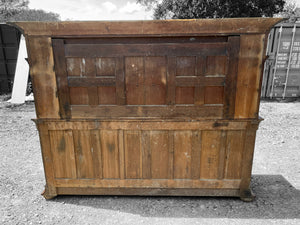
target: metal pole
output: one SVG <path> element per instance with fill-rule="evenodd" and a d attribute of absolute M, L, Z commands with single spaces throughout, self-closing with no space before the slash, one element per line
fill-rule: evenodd
<path fill-rule="evenodd" d="M 288 78 L 289 76 L 290 66 L 293 50 L 294 41 L 295 37 L 296 29 L 296 23 L 293 28 L 292 34 L 293 32 L 292 39 L 290 47 L 289 57 L 287 70 L 286 77 L 284 85 L 284 88 L 283 99 L 285 98 L 287 86 Z"/>
<path fill-rule="evenodd" d="M 271 88 L 270 98 L 272 99 L 274 90 L 275 77 L 277 70 L 278 56 L 280 45 L 281 38 L 282 34 L 282 26 L 280 26 L 279 31 L 279 36 L 277 46 L 275 59 L 275 63 L 272 83 Z"/>

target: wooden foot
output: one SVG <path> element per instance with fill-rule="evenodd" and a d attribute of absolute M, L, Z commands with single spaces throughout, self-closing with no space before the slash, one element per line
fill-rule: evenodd
<path fill-rule="evenodd" d="M 252 202 L 255 198 L 256 197 L 253 193 L 251 189 L 247 189 L 245 190 L 241 190 L 240 197 L 241 200 L 245 202 Z"/>
<path fill-rule="evenodd" d="M 49 186 L 45 186 L 45 189 L 41 195 L 47 200 L 49 200 L 55 198 L 57 195 L 55 191 L 49 191 L 51 190 L 47 187 Z"/>

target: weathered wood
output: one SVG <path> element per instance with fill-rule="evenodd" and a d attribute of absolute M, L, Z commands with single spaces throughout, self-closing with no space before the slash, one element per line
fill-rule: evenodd
<path fill-rule="evenodd" d="M 71 87 L 69 88 L 70 100 L 70 104 L 73 105 L 89 105 L 89 101 L 88 90 L 86 87 Z"/>
<path fill-rule="evenodd" d="M 116 75 L 116 104 L 119 105 L 125 105 L 126 103 L 126 99 L 125 82 L 125 78 L 124 63 L 124 59 L 123 57 L 120 57 L 116 58 L 115 77 Z"/>
<path fill-rule="evenodd" d="M 176 93 L 175 97 L 176 101 L 175 101 L 177 105 L 183 104 L 181 105 L 192 104 L 190 105 L 194 104 L 194 94 L 195 88 L 193 87 L 183 87 L 177 86 L 176 89 Z"/>
<path fill-rule="evenodd" d="M 218 174 L 218 179 L 224 179 L 225 169 L 226 169 L 225 166 L 227 162 L 226 152 L 227 146 L 226 147 L 227 135 L 228 131 L 222 130 L 221 133 L 220 141 L 219 156 Z"/>
<path fill-rule="evenodd" d="M 168 131 L 150 131 L 150 143 L 149 141 L 151 152 L 151 178 L 154 179 L 168 179 L 169 175 L 169 163 L 168 165 L 169 159 L 169 135 Z"/>
<path fill-rule="evenodd" d="M 142 157 L 142 178 L 145 179 L 151 179 L 152 175 L 151 173 L 152 169 L 152 161 L 151 156 L 152 158 L 153 154 L 151 151 L 152 149 L 150 145 L 151 141 L 150 136 L 150 131 L 142 131 L 141 134 L 141 139 Z"/>
<path fill-rule="evenodd" d="M 102 160 L 103 174 L 103 178 L 109 178 L 113 179 L 120 178 L 120 167 L 122 164 L 120 166 L 119 156 L 118 135 L 118 131 L 112 130 L 100 130 L 100 140 L 101 146 Z"/>
<path fill-rule="evenodd" d="M 166 105 L 166 91 L 167 93 L 166 86 L 166 57 L 145 57 L 145 65 L 144 84 L 145 94 L 144 99 L 145 97 L 144 104 L 147 105 Z"/>
<path fill-rule="evenodd" d="M 207 130 L 211 130 L 215 131 L 220 130 L 244 130 L 248 128 L 249 124 L 255 121 L 255 120 L 218 120 L 214 119 L 200 120 L 191 120 L 190 118 L 184 119 L 167 119 L 162 121 L 160 120 L 147 118 L 147 120 L 140 121 L 136 119 L 132 120 L 126 119 L 109 119 L 98 119 L 97 120 L 91 119 L 80 119 L 82 120 L 75 119 L 66 121 L 62 120 L 43 120 L 45 119 L 34 120 L 39 124 L 43 124 L 47 125 L 47 130 L 92 130 L 96 129 L 103 130 L 165 130 Z M 256 121 L 257 123 L 261 120 L 256 120 Z"/>
<path fill-rule="evenodd" d="M 68 86 L 71 87 L 89 87 L 108 86 L 115 86 L 116 84 L 116 79 L 113 77 L 101 77 L 87 78 L 83 77 L 79 78 L 75 77 L 69 77 L 68 80 Z"/>
<path fill-rule="evenodd" d="M 238 69 L 237 84 L 235 106 L 235 118 L 258 118 L 258 103 L 260 100 L 260 78 L 262 67 L 262 62 L 264 55 L 263 49 L 265 35 L 247 35 L 241 36 L 240 47 L 240 51 Z"/>
<path fill-rule="evenodd" d="M 196 179 L 198 180 L 192 179 L 126 179 L 122 180 L 118 179 L 62 179 L 56 179 L 56 183 L 57 187 L 102 187 L 119 188 L 121 183 L 123 188 L 139 188 L 137 187 L 145 188 L 203 188 L 212 189 L 217 188 L 232 189 L 236 189 L 240 187 L 241 180 L 229 180 L 207 179 Z"/>
<path fill-rule="evenodd" d="M 98 104 L 101 105 L 114 105 L 119 103 L 123 103 L 123 98 L 121 101 L 117 96 L 117 91 L 115 87 L 100 86 L 100 88 L 98 85 Z"/>
<path fill-rule="evenodd" d="M 176 86 L 181 87 L 185 87 L 185 86 L 189 87 L 194 86 L 198 87 L 199 86 L 224 86 L 225 80 L 225 75 L 220 75 L 222 76 L 206 77 L 176 77 Z"/>
<path fill-rule="evenodd" d="M 190 131 L 175 131 L 174 134 L 174 179 L 191 179 L 191 164 L 192 138 L 192 132 Z"/>
<path fill-rule="evenodd" d="M 246 201 L 250 200 L 254 198 L 252 193 L 250 189 L 251 175 L 252 168 L 252 164 L 254 153 L 254 149 L 256 133 L 256 124 L 251 125 L 253 126 L 250 125 L 248 129 L 246 131 L 244 143 L 244 150 L 243 148 L 244 153 L 242 157 L 241 179 L 240 190 L 241 198 L 242 198 Z"/>
<path fill-rule="evenodd" d="M 217 188 L 213 189 L 213 188 L 208 189 L 202 188 L 95 188 L 83 187 L 85 188 L 77 187 L 58 187 L 56 192 L 60 195 L 127 195 L 131 196 L 135 195 L 144 196 L 148 196 L 150 192 L 152 196 L 232 196 L 240 197 L 239 189 L 229 189 L 221 188 L 223 189 Z"/>
<path fill-rule="evenodd" d="M 224 102 L 224 87 L 212 86 L 206 86 L 204 90 L 204 104 L 223 104 Z"/>
<path fill-rule="evenodd" d="M 197 130 L 198 131 L 192 131 L 191 150 L 191 179 L 200 179 L 200 168 L 201 156 L 202 142 L 202 138 L 201 131 Z"/>
<path fill-rule="evenodd" d="M 102 163 L 103 165 L 102 158 L 103 158 L 101 153 L 100 136 L 99 131 L 97 130 L 91 130 L 90 133 L 90 143 L 92 159 L 92 165 L 93 173 L 95 178 L 99 179 L 103 178 L 103 174 Z"/>
<path fill-rule="evenodd" d="M 138 179 L 142 177 L 141 158 L 141 135 L 139 131 L 126 131 L 124 134 L 124 140 L 125 160 L 125 175 L 126 179 Z"/>
<path fill-rule="evenodd" d="M 91 58 L 87 58 L 85 64 L 86 67 L 85 72 L 87 77 L 90 78 L 95 78 L 96 76 L 95 59 Z M 98 105 L 98 91 L 97 87 L 91 86 L 93 87 L 88 87 L 88 93 L 89 105 L 95 106 L 93 105 Z"/>
<path fill-rule="evenodd" d="M 237 81 L 237 77 L 239 61 L 240 43 L 240 37 L 238 36 L 231 36 L 233 37 L 229 37 L 229 60 L 228 64 L 226 80 L 224 94 L 225 92 L 224 99 L 224 118 L 234 118 L 235 108 L 236 91 Z"/>
<path fill-rule="evenodd" d="M 245 139 L 245 135 L 244 131 L 231 131 L 227 132 L 226 155 L 226 160 L 225 175 L 225 179 L 240 179 L 241 177 L 241 170 L 244 165 L 242 165 L 242 159 L 243 155 L 248 154 L 248 153 L 243 152 L 245 151 L 244 147 Z"/>
<path fill-rule="evenodd" d="M 143 35 L 147 36 L 156 35 L 168 35 L 177 36 L 181 35 L 197 34 L 201 36 L 214 35 L 250 34 L 265 33 L 270 30 L 271 27 L 282 20 L 281 18 L 239 18 L 237 19 L 211 19 L 199 20 L 195 19 L 187 20 L 136 21 L 100 22 L 71 22 L 67 21 L 63 22 L 47 22 L 43 23 L 33 22 L 17 22 L 13 24 L 21 29 L 26 35 L 64 36 L 90 36 L 92 35 L 97 36 L 120 35 L 126 36 L 131 35 Z"/>
<path fill-rule="evenodd" d="M 174 132 L 175 132 L 174 130 L 170 130 L 169 132 L 168 130 L 168 153 L 169 151 L 168 160 L 168 178 L 170 179 L 174 179 Z"/>
<path fill-rule="evenodd" d="M 220 139 L 221 135 L 220 131 L 203 131 L 202 134 L 202 142 L 201 155 L 201 159 L 200 166 L 201 164 L 200 173 L 200 179 L 216 179 L 218 178 L 219 158 Z"/>
<path fill-rule="evenodd" d="M 51 44 L 51 37 L 30 37 L 26 36 L 30 68 L 30 73 L 33 86 L 34 95 L 36 111 L 37 118 L 59 118 L 60 105 L 57 96 L 57 86 L 56 81 L 57 79 L 55 71 L 53 70 L 54 64 L 53 52 Z"/>
<path fill-rule="evenodd" d="M 125 157 L 124 140 L 124 130 L 118 130 L 118 140 L 119 156 L 119 165 L 120 163 L 119 167 L 120 179 L 125 179 Z"/>
<path fill-rule="evenodd" d="M 45 176 L 46 180 L 46 184 L 45 189 L 42 195 L 47 199 L 51 199 L 57 195 L 57 189 L 55 185 L 55 177 L 53 165 L 53 157 L 52 159 L 50 140 L 49 132 L 48 128 L 46 124 L 41 124 L 37 123 L 37 128 L 39 132 L 40 143 L 41 145 L 43 163 Z"/>
<path fill-rule="evenodd" d="M 74 37 L 68 37 L 65 41 L 66 44 L 127 44 L 150 43 L 188 43 L 186 42 L 195 43 L 214 43 L 227 42 L 229 37 L 225 36 L 185 36 L 187 35 L 181 36 L 145 36 L 139 36 L 141 35 L 133 36 L 135 35 L 129 36 L 116 35 L 112 37 L 110 37 L 104 36 L 100 38 L 83 37 L 79 38 Z"/>
<path fill-rule="evenodd" d="M 73 132 L 75 156 L 76 160 L 77 178 L 87 179 L 89 178 L 93 178 L 95 177 L 94 172 L 93 157 L 93 153 L 94 149 L 92 149 L 90 142 L 90 132 L 88 131 L 81 131 L 77 130 Z"/>
<path fill-rule="evenodd" d="M 225 55 L 226 51 L 227 43 L 201 43 L 193 44 L 195 43 L 175 44 L 162 44 L 138 44 L 118 45 L 120 44 L 112 45 L 108 44 L 102 45 L 80 45 L 82 44 L 71 45 L 65 44 L 65 56 L 68 57 L 113 57 L 126 56 L 130 57 L 139 56 L 162 56 L 166 55 L 171 56 L 183 55 L 181 56 L 197 55 L 201 56 L 206 55 Z"/>
<path fill-rule="evenodd" d="M 94 107 L 82 105 L 73 105 L 71 108 L 72 114 L 72 118 L 76 119 L 83 118 L 106 118 L 133 117 L 140 118 L 144 117 L 169 118 L 179 118 L 183 116 L 185 117 L 198 118 L 212 118 L 221 119 L 223 114 L 223 109 L 222 105 L 208 105 L 204 106 L 182 105 L 178 105 L 170 107 L 156 105 L 140 106 L 133 105 L 117 106 L 98 106 Z M 215 103 L 211 101 L 206 104 Z"/>
<path fill-rule="evenodd" d="M 72 131 L 50 131 L 49 134 L 50 138 L 51 152 L 53 163 L 53 168 L 55 168 L 54 173 L 55 178 L 77 178 L 76 164 L 75 151 L 74 153 L 75 150 L 73 142 L 73 136 Z"/>
<path fill-rule="evenodd" d="M 196 57 L 194 56 L 182 56 L 180 57 L 176 57 L 176 76 L 195 76 L 195 67 L 196 61 L 195 63 Z"/>
<path fill-rule="evenodd" d="M 125 74 L 126 93 L 127 105 L 142 105 L 144 102 L 144 61 L 143 57 L 126 57 L 125 60 Z"/>
<path fill-rule="evenodd" d="M 168 105 L 174 105 L 176 100 L 175 101 L 176 87 L 176 82 L 175 78 L 176 74 L 176 57 L 172 57 L 172 56 L 167 58 L 168 63 L 167 68 L 167 98 L 166 96 L 167 101 L 166 101 Z"/>
<path fill-rule="evenodd" d="M 275 18 L 150 21 L 116 22 L 20 22 L 15 25 L 23 28 L 27 39 L 31 72 L 35 94 L 37 118 L 36 122 L 39 130 L 46 180 L 44 197 L 48 199 L 60 194 L 107 194 L 130 195 L 179 195 L 238 196 L 245 201 L 253 200 L 253 195 L 250 189 L 251 172 L 256 130 L 260 120 L 258 116 L 259 95 L 267 32 L 271 26 L 282 19 Z"/>
<path fill-rule="evenodd" d="M 53 39 L 52 42 L 55 64 L 55 72 L 57 80 L 57 87 L 59 94 L 60 115 L 62 119 L 63 118 L 69 119 L 71 116 L 70 107 L 70 103 L 68 81 L 68 75 L 66 69 L 66 63 L 64 55 L 64 40 L 62 39 Z"/>

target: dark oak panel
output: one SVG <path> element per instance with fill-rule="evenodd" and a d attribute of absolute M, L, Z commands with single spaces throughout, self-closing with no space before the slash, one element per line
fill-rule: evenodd
<path fill-rule="evenodd" d="M 187 43 L 181 44 L 176 43 L 172 44 L 126 44 L 128 45 L 120 44 L 107 44 L 103 45 L 99 44 L 92 45 L 78 44 L 65 44 L 65 57 L 108 57 L 131 56 L 162 56 L 166 55 L 171 56 L 175 56 L 180 55 L 184 56 L 195 55 L 225 55 L 226 51 L 227 43 L 196 43 L 198 44 L 191 43 Z"/>

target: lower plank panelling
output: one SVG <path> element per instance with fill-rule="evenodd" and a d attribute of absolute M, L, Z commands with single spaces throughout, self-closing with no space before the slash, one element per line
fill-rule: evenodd
<path fill-rule="evenodd" d="M 178 195 L 185 192 L 184 189 L 227 190 L 236 190 L 240 189 L 249 190 L 249 183 L 241 181 L 248 181 L 251 177 L 245 177 L 246 172 L 251 175 L 251 167 L 244 168 L 243 161 L 245 154 L 250 154 L 249 145 L 245 144 L 248 130 L 255 132 L 259 121 L 252 121 L 242 120 L 233 122 L 224 120 L 214 121 L 200 121 L 190 122 L 191 126 L 188 130 L 184 122 L 180 122 L 183 128 L 174 122 L 166 122 L 160 128 L 161 123 L 157 121 L 147 121 L 138 123 L 137 121 L 77 121 L 40 121 L 36 125 L 49 134 L 48 141 L 51 147 L 44 150 L 50 151 L 52 165 L 54 179 L 47 180 L 47 185 L 66 191 L 71 190 L 82 192 L 82 188 L 93 188 L 101 193 L 110 193 L 108 189 L 120 190 L 126 193 L 126 188 L 146 190 L 146 192 L 139 191 L 135 193 L 146 194 L 147 190 L 152 190 L 159 195 L 165 193 L 177 195 L 175 190 L 179 190 Z M 200 191 L 191 191 L 197 195 L 202 195 Z M 171 192 L 164 189 L 173 189 Z M 215 195 L 213 190 L 210 194 Z M 256 141 L 251 138 L 251 142 Z"/>

